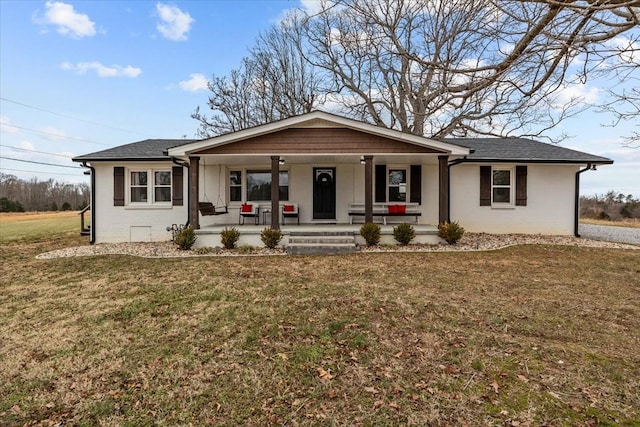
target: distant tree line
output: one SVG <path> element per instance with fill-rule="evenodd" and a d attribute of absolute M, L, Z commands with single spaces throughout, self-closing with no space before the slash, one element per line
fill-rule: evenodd
<path fill-rule="evenodd" d="M 630 218 L 640 218 L 640 199 L 636 198 L 632 194 L 626 195 L 614 191 L 610 191 L 603 195 L 585 196 L 581 196 L 581 217 L 615 221 Z"/>
<path fill-rule="evenodd" d="M 0 212 L 79 210 L 87 206 L 90 199 L 90 186 L 85 183 L 68 183 L 55 181 L 51 179 L 43 181 L 35 177 L 27 181 L 10 174 L 0 173 Z"/>

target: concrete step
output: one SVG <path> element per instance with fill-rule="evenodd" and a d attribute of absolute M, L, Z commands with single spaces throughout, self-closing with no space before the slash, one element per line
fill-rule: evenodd
<path fill-rule="evenodd" d="M 353 236 L 289 236 L 289 244 L 312 244 L 316 243 L 321 244 L 353 244 L 355 240 Z"/>
<path fill-rule="evenodd" d="M 328 254 L 351 253 L 356 252 L 356 248 L 355 243 L 351 244 L 324 244 L 315 243 L 311 244 L 299 244 L 287 245 L 286 250 L 288 254 Z"/>
<path fill-rule="evenodd" d="M 353 233 L 329 232 L 297 232 L 289 234 L 289 242 L 286 249 L 288 254 L 321 254 L 344 253 L 352 253 L 356 251 L 356 243 Z"/>
<path fill-rule="evenodd" d="M 289 235 L 292 236 L 354 236 L 354 231 L 290 231 Z"/>

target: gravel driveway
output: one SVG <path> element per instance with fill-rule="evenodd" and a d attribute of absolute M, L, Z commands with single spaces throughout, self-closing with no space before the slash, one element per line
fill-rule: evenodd
<path fill-rule="evenodd" d="M 619 242 L 636 244 L 640 244 L 640 228 L 636 228 L 612 226 L 585 224 L 579 224 L 579 232 L 582 237 L 596 240 L 600 240 L 614 242 Z"/>

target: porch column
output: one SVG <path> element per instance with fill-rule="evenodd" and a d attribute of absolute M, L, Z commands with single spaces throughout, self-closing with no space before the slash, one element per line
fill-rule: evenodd
<path fill-rule="evenodd" d="M 200 229 L 199 220 L 199 213 L 198 209 L 199 197 L 199 157 L 189 157 L 188 193 L 189 194 L 188 211 L 188 218 L 189 224 L 195 229 Z"/>
<path fill-rule="evenodd" d="M 364 156 L 365 164 L 365 223 L 373 222 L 373 163 L 372 165 L 373 156 Z"/>
<path fill-rule="evenodd" d="M 279 168 L 280 156 L 271 156 L 271 229 L 280 229 L 279 220 Z"/>
<path fill-rule="evenodd" d="M 439 223 L 448 222 L 449 220 L 449 184 L 448 161 L 448 155 L 438 156 L 439 164 Z"/>

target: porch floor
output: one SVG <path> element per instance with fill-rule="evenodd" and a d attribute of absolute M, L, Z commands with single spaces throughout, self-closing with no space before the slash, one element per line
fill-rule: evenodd
<path fill-rule="evenodd" d="M 362 224 L 289 224 L 279 226 L 283 235 L 288 235 L 292 232 L 301 233 L 320 233 L 325 232 L 330 233 L 334 232 L 359 234 Z M 196 230 L 196 235 L 219 235 L 223 229 L 234 227 L 243 235 L 260 235 L 261 231 L 270 225 L 258 225 L 245 223 L 244 225 L 232 224 L 201 225 L 200 229 Z M 416 236 L 425 235 L 437 235 L 438 230 L 436 225 L 420 224 L 411 224 L 414 228 Z M 381 229 L 381 235 L 393 235 L 393 228 L 399 224 L 391 224 L 385 225 L 379 224 Z"/>

